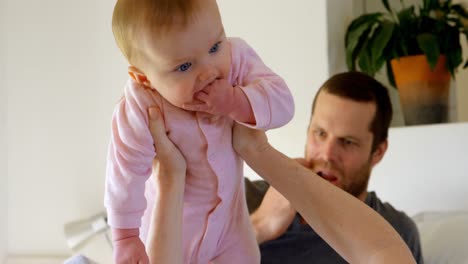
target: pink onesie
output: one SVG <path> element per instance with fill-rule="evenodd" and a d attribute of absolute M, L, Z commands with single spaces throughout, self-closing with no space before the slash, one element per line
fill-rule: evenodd
<path fill-rule="evenodd" d="M 152 168 L 152 161 L 156 154 L 153 145 L 153 140 L 148 127 L 147 109 L 152 106 L 158 106 L 162 111 L 169 137 L 183 154 L 187 162 L 187 172 L 184 199 L 183 224 L 184 263 L 259 263 L 258 247 L 251 226 L 245 200 L 243 181 L 243 162 L 232 147 L 232 119 L 199 112 L 190 112 L 174 106 L 164 99 L 154 90 L 143 87 L 129 79 L 124 90 L 124 96 L 115 108 L 112 121 L 112 131 L 108 153 L 105 198 L 109 224 L 114 228 L 140 228 L 140 238 L 145 242 L 149 227 L 155 196 L 154 180 L 149 180 Z M 256 122 L 254 128 L 264 130 L 282 126 L 291 120 L 294 112 L 294 105 L 291 93 L 283 80 L 266 66 L 251 47 L 241 39 L 229 38 L 232 60 L 229 81 L 233 86 L 240 86 L 247 96 L 252 107 Z"/>

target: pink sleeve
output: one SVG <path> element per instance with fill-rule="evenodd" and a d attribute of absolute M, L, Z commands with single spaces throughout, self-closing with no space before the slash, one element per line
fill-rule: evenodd
<path fill-rule="evenodd" d="M 267 67 L 253 49 L 244 41 L 240 39 L 231 39 L 233 54 L 233 69 L 235 74 L 234 79 L 237 80 L 237 84 L 245 93 L 251 105 L 256 121 L 256 125 L 247 125 L 254 128 L 264 130 L 280 127 L 288 123 L 292 118 L 294 114 L 294 101 L 289 89 L 284 80 Z"/>
<path fill-rule="evenodd" d="M 145 189 L 145 183 L 151 174 L 152 166 L 152 162 L 155 155 L 152 137 L 148 128 L 148 121 L 147 110 L 149 106 L 154 105 L 154 100 L 152 100 L 151 91 L 138 86 L 130 80 L 125 87 L 125 94 L 114 110 L 112 121 L 112 128 L 107 160 L 105 200 L 105 204 L 108 214 L 108 220 L 111 227 L 118 228 L 138 228 L 141 224 L 141 218 L 146 208 Z"/>

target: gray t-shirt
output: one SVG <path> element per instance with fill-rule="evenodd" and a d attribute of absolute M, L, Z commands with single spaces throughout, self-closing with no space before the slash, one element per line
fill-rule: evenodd
<path fill-rule="evenodd" d="M 284 235 L 275 240 L 266 242 L 260 245 L 261 259 L 262 264 L 301 264 L 312 263 L 329 264 L 347 263 L 344 259 L 329 246 L 311 227 L 304 223 L 298 214 Z M 424 263 L 421 250 L 418 230 L 414 222 L 404 213 L 395 209 L 388 203 L 382 203 L 373 191 L 368 193 L 365 203 L 376 211 L 391 224 L 407 244 L 412 252 L 418 264 Z"/>

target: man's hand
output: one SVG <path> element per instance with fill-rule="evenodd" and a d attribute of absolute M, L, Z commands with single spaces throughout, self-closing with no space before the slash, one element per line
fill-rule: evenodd
<path fill-rule="evenodd" d="M 268 144 L 268 139 L 264 131 L 249 128 L 243 125 L 234 122 L 233 133 L 233 146 L 236 152 L 242 157 L 248 153 L 255 152 L 261 152 L 270 147 L 269 142 Z"/>
<path fill-rule="evenodd" d="M 157 175 L 156 179 L 157 183 L 160 183 L 164 185 L 171 183 L 175 180 L 185 181 L 186 169 L 186 163 L 185 159 L 179 150 L 168 137 L 165 128 L 163 118 L 158 108 L 151 108 L 148 110 L 149 114 L 149 127 L 154 141 L 155 149 L 157 154 L 153 164 L 153 175 Z M 173 179 L 172 175 L 180 175 L 184 177 L 180 179 Z"/>
<path fill-rule="evenodd" d="M 144 244 L 142 242 L 139 237 L 130 237 L 114 241 L 114 260 L 116 264 L 149 264 L 149 260 L 146 253 Z"/>
<path fill-rule="evenodd" d="M 255 231 L 258 244 L 275 239 L 279 237 L 286 232 L 287 229 L 294 219 L 296 212 L 288 200 L 281 195 L 277 190 L 270 186 L 260 206 L 251 216 L 251 220 Z"/>
<path fill-rule="evenodd" d="M 183 109 L 191 111 L 200 111 L 215 115 L 228 116 L 234 120 L 241 122 L 252 124 L 255 124 L 255 118 L 249 101 L 247 97 L 244 93 L 241 88 L 232 86 L 226 79 L 217 79 L 207 86 L 201 91 L 195 94 L 195 99 L 199 102 L 188 104 L 183 104 Z"/>
<path fill-rule="evenodd" d="M 156 197 L 151 218 L 151 222 L 146 241 L 146 245 L 148 249 L 148 255 L 151 263 L 183 263 L 183 246 L 182 237 L 184 194 L 186 171 L 186 162 L 182 154 L 169 138 L 165 129 L 163 118 L 158 108 L 149 108 L 149 127 L 155 146 L 157 154 L 153 163 L 153 177 L 155 181 L 158 195 Z"/>

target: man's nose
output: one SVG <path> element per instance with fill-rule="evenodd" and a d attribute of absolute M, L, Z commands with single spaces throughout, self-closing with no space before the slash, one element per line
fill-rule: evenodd
<path fill-rule="evenodd" d="M 339 154 L 339 150 L 337 145 L 336 142 L 335 142 L 331 140 L 327 140 L 325 141 L 324 141 L 321 147 L 321 157 L 324 161 L 331 162 L 335 162 Z"/>

